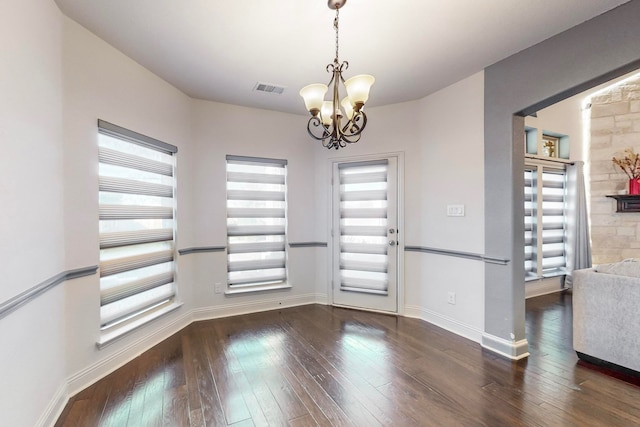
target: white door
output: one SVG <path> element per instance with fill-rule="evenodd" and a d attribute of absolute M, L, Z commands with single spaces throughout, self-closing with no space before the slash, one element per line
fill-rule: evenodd
<path fill-rule="evenodd" d="M 390 157 L 384 159 L 354 162 L 334 163 L 333 170 L 333 225 L 332 230 L 333 242 L 333 304 L 366 309 L 393 312 L 397 312 L 398 281 L 397 276 L 398 251 L 397 202 L 397 157 Z"/>

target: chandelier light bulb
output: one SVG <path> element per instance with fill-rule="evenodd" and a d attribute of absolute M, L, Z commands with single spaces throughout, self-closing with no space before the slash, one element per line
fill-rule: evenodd
<path fill-rule="evenodd" d="M 332 124 L 333 120 L 332 115 L 333 117 L 333 103 L 330 101 L 324 101 L 322 104 L 321 112 L 322 122 L 325 126 L 329 126 Z"/>

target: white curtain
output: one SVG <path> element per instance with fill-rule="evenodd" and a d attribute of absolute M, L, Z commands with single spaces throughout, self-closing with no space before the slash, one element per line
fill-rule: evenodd
<path fill-rule="evenodd" d="M 567 273 L 565 280 L 565 287 L 572 287 L 573 279 L 573 271 L 586 268 L 590 268 L 592 264 L 586 196 L 584 177 L 584 162 L 580 161 L 568 166 L 567 169 L 567 197 L 566 201 L 567 229 L 566 249 Z"/>

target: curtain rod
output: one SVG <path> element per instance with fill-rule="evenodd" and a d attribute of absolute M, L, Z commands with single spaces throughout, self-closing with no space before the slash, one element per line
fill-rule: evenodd
<path fill-rule="evenodd" d="M 535 156 L 529 156 L 525 155 L 526 160 L 527 159 L 536 160 L 544 162 L 549 162 L 573 165 L 575 165 L 575 162 L 570 162 L 559 160 L 558 160 L 551 158 L 542 158 Z"/>

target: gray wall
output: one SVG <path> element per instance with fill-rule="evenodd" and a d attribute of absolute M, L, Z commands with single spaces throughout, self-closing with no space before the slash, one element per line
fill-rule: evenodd
<path fill-rule="evenodd" d="M 511 259 L 506 266 L 487 263 L 485 271 L 485 337 L 482 344 L 513 357 L 518 357 L 526 354 L 524 318 L 523 223 L 523 116 L 640 67 L 640 0 L 634 0 L 508 58 L 489 67 L 485 71 L 485 255 Z"/>

